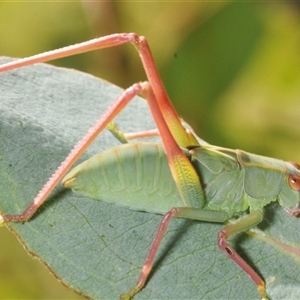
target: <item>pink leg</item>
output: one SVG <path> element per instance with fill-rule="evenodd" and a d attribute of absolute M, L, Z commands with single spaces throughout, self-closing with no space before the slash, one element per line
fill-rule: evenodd
<path fill-rule="evenodd" d="M 165 147 L 166 152 L 173 176 L 178 187 L 184 203 L 187 206 L 202 206 L 204 198 L 198 176 L 192 166 L 179 147 L 184 147 L 191 144 L 191 139 L 189 134 L 187 134 L 170 102 L 155 66 L 151 52 L 146 39 L 133 33 L 123 33 L 103 37 L 79 44 L 48 52 L 13 62 L 0 66 L 0 72 L 32 64 L 70 55 L 107 47 L 111 47 L 130 42 L 134 44 L 137 49 L 140 56 L 149 81 L 146 85 L 140 84 L 134 85 L 130 88 L 110 107 L 106 113 L 79 143 L 70 154 L 46 184 L 23 214 L 19 215 L 7 215 L 0 219 L 0 223 L 11 221 L 22 222 L 28 220 L 35 212 L 70 168 L 94 139 L 104 128 L 122 109 L 133 97 L 142 91 L 148 100 L 149 105 L 156 122 Z"/>
<path fill-rule="evenodd" d="M 69 154 L 56 171 L 50 178 L 28 207 L 22 214 L 18 215 L 6 215 L 2 216 L 3 220 L 1 223 L 1 215 L 0 218 L 0 225 L 3 221 L 6 222 L 12 221 L 17 222 L 22 222 L 26 221 L 32 217 L 36 211 L 42 204 L 46 199 L 55 187 L 61 180 L 75 162 L 79 159 L 82 154 L 93 141 L 95 138 L 118 113 L 131 101 L 133 97 L 139 94 L 143 88 L 143 84 L 135 84 L 126 90 L 124 92 L 108 109 L 104 114 L 88 132 L 75 147 Z"/>
<path fill-rule="evenodd" d="M 71 167 L 78 159 L 95 138 L 107 125 L 137 94 L 142 93 L 147 97 L 149 106 L 163 141 L 164 146 L 173 176 L 183 200 L 184 205 L 198 207 L 202 205 L 204 198 L 198 176 L 189 161 L 175 141 L 164 119 L 152 90 L 148 82 L 133 85 L 126 90 L 106 112 L 96 123 L 70 153 L 65 160 L 45 185 L 25 211 L 21 214 L 13 215 L 5 215 L 0 218 L 0 223 L 12 221 L 17 222 L 23 222 L 31 218 L 36 211 L 46 199 L 54 188 L 61 180 Z"/>
<path fill-rule="evenodd" d="M 226 255 L 240 266 L 249 276 L 253 280 L 257 287 L 262 300 L 267 300 L 268 298 L 266 292 L 265 283 L 259 275 L 252 269 L 250 265 L 246 263 L 243 259 L 234 249 L 234 248 L 227 243 L 227 239 L 231 236 L 238 233 L 249 229 L 255 226 L 262 221 L 263 216 L 261 211 L 255 211 L 250 213 L 250 214 L 234 223 L 229 224 L 222 228 L 218 235 L 218 243 L 219 247 Z"/>
<path fill-rule="evenodd" d="M 159 136 L 159 131 L 156 129 L 152 129 L 154 130 L 140 131 L 142 132 L 125 133 L 125 136 L 128 141 L 129 140 L 143 138 Z"/>
<path fill-rule="evenodd" d="M 196 208 L 190 207 L 175 207 L 165 214 L 159 226 L 146 259 L 139 277 L 135 285 L 128 293 L 121 295 L 121 300 L 129 300 L 143 288 L 145 284 L 152 269 L 153 263 L 157 252 L 166 231 L 172 219 L 178 217 L 197 220 L 221 223 L 227 220 L 228 217 L 226 212 L 222 211 L 216 211 Z"/>
<path fill-rule="evenodd" d="M 117 34 L 113 34 L 70 46 L 36 55 L 5 64 L 0 66 L 0 72 L 6 71 L 21 67 L 27 66 L 35 63 L 44 62 L 72 55 L 87 52 L 94 50 L 117 46 L 130 42 L 134 45 L 138 52 L 145 70 L 149 82 L 166 122 L 177 142 L 182 147 L 186 147 L 194 143 L 194 138 L 192 143 L 188 134 L 187 135 L 176 112 L 169 99 L 162 82 L 155 65 L 152 54 L 146 39 L 145 38 L 134 33 L 121 33 Z"/>
<path fill-rule="evenodd" d="M 120 299 L 123 300 L 128 300 L 130 299 L 141 290 L 142 290 L 145 284 L 150 272 L 151 271 L 154 259 L 160 244 L 172 218 L 176 217 L 179 213 L 179 209 L 178 208 L 174 208 L 164 215 L 163 219 L 160 224 L 153 241 L 150 250 L 143 266 L 143 268 L 137 281 L 136 284 L 128 293 L 121 295 Z"/>

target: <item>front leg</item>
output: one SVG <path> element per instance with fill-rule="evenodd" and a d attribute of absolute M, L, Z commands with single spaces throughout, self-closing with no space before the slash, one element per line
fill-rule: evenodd
<path fill-rule="evenodd" d="M 253 269 L 234 249 L 234 248 L 227 243 L 227 239 L 232 236 L 238 233 L 243 232 L 255 226 L 261 222 L 263 218 L 263 210 L 257 210 L 252 212 L 248 215 L 238 220 L 237 222 L 228 224 L 229 225 L 224 226 L 218 234 L 218 243 L 219 247 L 227 256 L 238 264 L 250 277 L 253 280 L 257 287 L 262 300 L 268 300 L 266 292 L 265 282 L 263 280 Z"/>

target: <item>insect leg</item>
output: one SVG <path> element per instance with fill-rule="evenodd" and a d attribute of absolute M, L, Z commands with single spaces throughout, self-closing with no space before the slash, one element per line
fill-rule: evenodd
<path fill-rule="evenodd" d="M 113 134 L 116 139 L 117 139 L 122 143 L 128 143 L 129 140 L 143 138 L 151 137 L 155 136 L 159 136 L 159 132 L 158 129 L 149 130 L 145 131 L 129 133 L 125 133 L 119 129 L 115 123 L 114 122 L 110 122 L 107 126 L 106 128 Z"/>
<path fill-rule="evenodd" d="M 22 222 L 26 221 L 31 218 L 36 211 L 43 203 L 55 187 L 61 180 L 75 162 L 79 159 L 82 154 L 94 140 L 97 136 L 107 125 L 115 116 L 119 114 L 122 109 L 137 95 L 143 90 L 144 86 L 142 83 L 138 83 L 125 90 L 123 94 L 118 98 L 98 120 L 95 124 L 81 140 L 69 154 L 59 167 L 51 177 L 24 212 L 22 214 L 10 215 L 0 215 L 0 226 L 7 222 L 11 221 L 16 222 Z"/>
<path fill-rule="evenodd" d="M 217 211 L 200 209 L 184 207 L 177 208 L 173 208 L 168 212 L 164 216 L 159 226 L 146 259 L 139 277 L 135 285 L 128 293 L 121 295 L 121 300 L 128 300 L 130 299 L 143 288 L 151 271 L 153 264 L 154 259 L 165 233 L 169 225 L 172 218 L 184 218 L 204 221 L 215 222 L 220 223 L 226 221 L 228 217 L 226 212 L 222 211 Z"/>
<path fill-rule="evenodd" d="M 180 147 L 171 132 L 165 120 L 155 95 L 149 83 L 147 83 L 143 91 L 160 134 L 170 169 L 184 205 L 188 207 L 202 208 L 205 203 L 205 199 L 200 179 L 193 166 Z"/>
<path fill-rule="evenodd" d="M 233 235 L 247 230 L 255 226 L 261 222 L 263 218 L 263 210 L 257 210 L 250 213 L 250 214 L 234 223 L 230 223 L 222 228 L 218 235 L 218 243 L 219 247 L 227 256 L 238 264 L 251 278 L 257 286 L 261 299 L 266 300 L 268 299 L 266 292 L 265 283 L 261 277 L 257 274 L 249 264 L 244 261 L 241 257 L 234 249 L 234 248 L 227 243 L 227 239 Z"/>
<path fill-rule="evenodd" d="M 117 139 L 122 143 L 126 143 L 130 140 L 144 138 L 160 136 L 158 129 L 155 129 L 137 132 L 122 132 L 114 122 L 110 122 L 107 126 L 107 128 L 115 137 Z M 198 145 L 199 143 L 204 144 L 209 144 L 197 137 L 191 128 L 187 127 L 186 128 L 187 124 L 182 120 L 182 125 L 185 129 L 187 134 L 190 138 L 191 142 L 190 146 L 194 145 Z"/>
<path fill-rule="evenodd" d="M 135 84 L 126 90 L 110 107 L 75 147 L 48 181 L 37 195 L 32 202 L 22 214 L 0 216 L 0 225 L 10 221 L 19 222 L 24 222 L 31 218 L 36 211 L 43 203 L 55 187 L 96 137 L 113 119 L 137 94 L 141 93 L 147 98 L 149 106 L 163 141 L 164 146 L 173 176 L 183 200 L 185 206 L 202 207 L 204 204 L 204 197 L 200 182 L 197 174 L 190 162 L 175 141 L 165 121 L 155 96 L 148 82 Z"/>
<path fill-rule="evenodd" d="M 166 122 L 177 142 L 182 147 L 186 147 L 194 144 L 196 139 L 187 134 L 184 127 L 182 125 L 177 113 L 171 103 L 158 72 L 148 43 L 145 37 L 132 33 L 118 33 L 94 39 L 81 43 L 46 52 L 29 57 L 17 60 L 0 66 L 0 72 L 11 70 L 37 63 L 49 61 L 73 55 L 100 49 L 112 47 L 128 43 L 132 43 L 138 52 L 142 62 L 146 75 L 155 95 Z"/>

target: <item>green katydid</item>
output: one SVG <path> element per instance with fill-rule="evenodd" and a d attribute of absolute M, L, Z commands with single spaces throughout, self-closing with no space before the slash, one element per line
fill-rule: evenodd
<path fill-rule="evenodd" d="M 224 226 L 218 236 L 218 244 L 221 250 L 247 273 L 257 286 L 261 299 L 267 299 L 265 284 L 261 277 L 247 264 L 227 242 L 228 238 L 235 234 L 249 229 L 260 223 L 263 218 L 263 207 L 276 200 L 290 215 L 297 216 L 300 212 L 299 204 L 300 174 L 299 165 L 252 154 L 243 151 L 227 149 L 210 145 L 202 141 L 189 129 L 185 127 L 172 106 L 161 81 L 145 38 L 134 34 L 115 34 L 17 61 L 0 66 L 0 72 L 77 53 L 114 46 L 130 42 L 134 44 L 139 53 L 149 82 L 135 84 L 126 90 L 107 111 L 68 156 L 34 200 L 21 215 L 1 215 L 0 223 L 13 222 L 24 222 L 31 218 L 58 183 L 62 180 L 63 185 L 92 198 L 101 200 L 103 198 L 110 202 L 120 204 L 134 210 L 163 214 L 163 219 L 159 227 L 137 283 L 130 291 L 122 295 L 121 299 L 130 299 L 144 287 L 150 273 L 157 250 L 172 218 L 177 217 L 212 222 L 222 223 L 231 219 L 241 212 L 249 212 L 246 216 Z M 108 150 L 75 167 L 69 174 L 66 173 L 100 132 L 113 121 L 114 118 L 138 93 L 145 97 L 152 113 L 158 129 L 154 134 L 160 134 L 163 144 L 131 143 Z M 144 132 L 125 136 L 115 128 L 111 128 L 113 132 L 122 142 L 134 138 L 148 136 L 154 132 Z M 144 181 L 146 175 L 152 178 L 149 186 L 149 181 Z M 127 176 L 128 170 L 132 173 L 132 177 Z"/>

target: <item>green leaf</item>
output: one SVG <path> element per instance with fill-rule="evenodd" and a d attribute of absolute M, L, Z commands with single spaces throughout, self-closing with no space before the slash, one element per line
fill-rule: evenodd
<path fill-rule="evenodd" d="M 13 214 L 22 212 L 72 148 L 88 129 L 122 91 L 114 85 L 80 72 L 41 65 L 37 65 L 1 74 L 0 127 L 0 209 L 2 213 Z M 30 221 L 23 224 L 7 223 L 31 255 L 38 257 L 65 285 L 92 299 L 116 299 L 135 284 L 159 223 L 162 217 L 154 214 L 136 212 L 103 202 L 77 196 L 59 186 Z M 172 221 L 155 262 L 154 268 L 145 288 L 134 299 L 259 299 L 256 287 L 247 275 L 221 253 L 217 246 L 217 233 L 222 225 L 176 219 Z M 268 293 L 273 299 L 292 298 L 296 299 L 299 294 L 299 254 L 296 247 L 300 244 L 299 230 L 300 224 L 298 219 L 290 217 L 275 203 L 267 208 L 265 221 L 260 225 L 266 235 L 259 232 L 239 235 L 231 242 L 242 256 L 267 280 L 271 281 L 267 286 Z M 144 100 L 136 100 L 115 120 L 123 131 L 133 131 L 154 128 L 153 122 Z M 118 143 L 106 130 L 83 155 L 85 159 Z"/>

